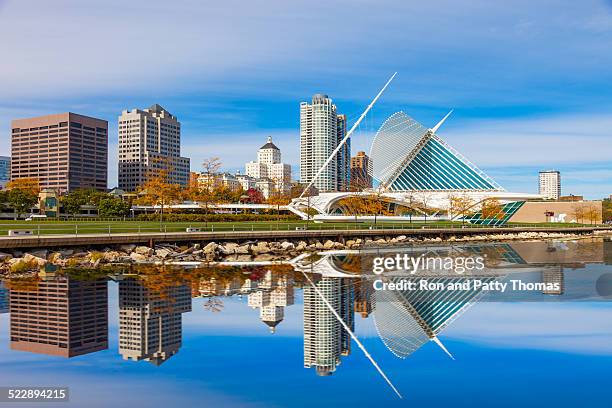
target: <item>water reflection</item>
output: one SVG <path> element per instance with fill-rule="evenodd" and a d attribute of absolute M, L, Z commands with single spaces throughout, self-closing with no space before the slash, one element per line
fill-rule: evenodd
<path fill-rule="evenodd" d="M 429 246 L 326 252 L 296 259 L 284 264 L 218 265 L 188 269 L 170 266 L 134 266 L 87 271 L 71 269 L 6 280 L 0 287 L 0 312 L 6 313 L 10 303 L 10 349 L 66 357 L 74 357 L 108 349 L 108 284 L 113 280 L 118 287 L 118 320 L 119 353 L 124 360 L 146 361 L 158 366 L 179 352 L 183 342 L 183 314 L 192 312 L 192 298 L 200 298 L 204 308 L 223 316 L 224 299 L 247 296 L 246 306 L 258 311 L 259 318 L 272 334 L 281 328 L 287 308 L 296 305 L 296 290 L 303 293 L 303 348 L 304 366 L 320 376 L 328 376 L 336 372 L 342 360 L 351 354 L 351 332 L 355 331 L 355 315 L 373 320 L 379 338 L 394 356 L 405 359 L 431 340 L 452 357 L 440 338 L 443 331 L 479 301 L 551 301 L 597 299 L 597 273 L 584 269 L 589 264 L 612 264 L 612 243 L 606 239 L 556 242 L 528 242 Z M 373 290 L 373 284 L 378 278 L 386 282 L 417 281 L 425 276 L 433 283 L 463 283 L 476 279 L 485 283 L 506 281 L 518 275 L 531 282 L 557 283 L 556 289 L 524 294 L 489 293 L 467 286 L 465 290 L 439 291 Z M 380 276 L 372 274 L 373 259 L 378 256 L 404 255 L 415 257 L 438 257 L 455 259 L 477 256 L 484 256 L 486 267 L 482 271 L 459 273 L 436 267 L 411 274 L 404 270 L 392 270 Z M 310 286 L 303 273 L 313 282 Z"/>

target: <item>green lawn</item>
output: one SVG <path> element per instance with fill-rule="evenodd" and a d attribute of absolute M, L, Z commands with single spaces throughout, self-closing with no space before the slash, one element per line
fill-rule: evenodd
<path fill-rule="evenodd" d="M 154 221 L 56 221 L 47 220 L 43 221 L 0 221 L 0 236 L 8 234 L 8 230 L 33 230 L 35 234 L 82 234 L 93 233 L 184 232 L 187 227 L 201 228 L 202 231 L 239 231 L 262 230 L 295 230 L 296 228 L 342 230 L 347 230 L 377 228 L 404 229 L 419 228 L 480 228 L 481 226 L 467 224 L 463 225 L 459 222 L 397 223 L 318 223 L 302 221 L 220 222 L 213 222 L 206 224 L 202 222 L 170 222 L 161 224 Z M 529 226 L 540 227 L 553 227 L 581 226 L 576 224 L 532 224 Z M 509 224 L 508 227 L 524 227 L 526 224 Z"/>

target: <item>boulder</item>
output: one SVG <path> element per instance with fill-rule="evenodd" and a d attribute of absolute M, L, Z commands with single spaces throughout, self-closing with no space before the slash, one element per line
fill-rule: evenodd
<path fill-rule="evenodd" d="M 5 253 L 0 252 L 0 262 L 8 261 L 8 260 L 12 258 L 12 255 Z"/>
<path fill-rule="evenodd" d="M 303 241 L 299 241 L 301 242 L 298 242 L 297 246 L 295 246 L 295 250 L 298 251 L 303 251 L 307 249 L 307 243 Z"/>
<path fill-rule="evenodd" d="M 130 255 L 130 257 L 133 261 L 138 262 L 143 262 L 147 261 L 148 257 L 140 253 L 136 252 L 132 252 Z"/>
<path fill-rule="evenodd" d="M 125 255 L 117 251 L 108 251 L 103 253 L 103 257 L 104 261 L 111 263 L 116 262 Z"/>
<path fill-rule="evenodd" d="M 334 248 L 335 243 L 333 241 L 329 240 L 327 240 L 323 245 L 323 249 L 330 249 Z"/>
<path fill-rule="evenodd" d="M 293 243 L 286 241 L 285 241 L 281 243 L 281 248 L 286 251 L 289 251 L 295 249 L 295 245 Z"/>
<path fill-rule="evenodd" d="M 268 242 L 264 241 L 258 241 L 256 245 L 252 245 L 250 249 L 251 249 L 251 252 L 255 255 L 262 254 L 266 254 L 270 252 L 271 250 L 270 246 L 269 246 Z"/>
<path fill-rule="evenodd" d="M 35 257 L 40 258 L 46 259 L 48 255 L 48 251 L 45 249 L 41 249 L 39 250 L 31 251 L 28 253 Z"/>
<path fill-rule="evenodd" d="M 219 248 L 222 254 L 227 255 L 229 255 L 234 254 L 238 245 L 237 243 L 228 242 L 221 246 Z"/>
<path fill-rule="evenodd" d="M 136 246 L 137 245 L 131 244 L 124 244 L 126 245 L 122 245 L 118 248 L 122 251 L 128 254 L 135 250 Z"/>
<path fill-rule="evenodd" d="M 169 256 L 172 252 L 170 249 L 162 247 L 155 250 L 155 255 L 163 259 L 164 259 Z"/>
<path fill-rule="evenodd" d="M 235 249 L 235 254 L 237 254 L 244 255 L 249 254 L 249 246 L 248 244 L 244 244 L 244 245 L 237 246 Z"/>
<path fill-rule="evenodd" d="M 146 256 L 150 256 L 153 255 L 154 251 L 152 248 L 145 246 L 139 246 L 134 249 L 134 252 L 140 255 Z"/>
<path fill-rule="evenodd" d="M 204 253 L 208 255 L 209 254 L 214 254 L 219 246 L 214 242 L 209 242 L 203 249 Z"/>
<path fill-rule="evenodd" d="M 23 257 L 23 261 L 30 263 L 35 263 L 39 266 L 44 266 L 47 262 L 46 258 L 38 257 L 30 253 L 26 253 Z"/>
<path fill-rule="evenodd" d="M 62 257 L 69 257 L 73 255 L 75 251 L 72 249 L 62 249 L 58 252 L 60 253 Z"/>

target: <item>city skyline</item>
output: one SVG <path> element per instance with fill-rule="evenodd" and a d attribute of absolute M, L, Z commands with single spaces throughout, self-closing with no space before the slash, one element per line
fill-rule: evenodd
<path fill-rule="evenodd" d="M 41 15 L 51 17 L 32 25 L 30 35 L 17 41 L 18 21 L 29 21 L 25 4 L 4 1 L 0 7 L 0 31 L 8 40 L 1 46 L 13 63 L 1 68 L 3 95 L 0 99 L 1 154 L 9 154 L 8 133 L 11 119 L 68 111 L 109 120 L 109 188 L 117 185 L 117 131 L 115 119 L 122 109 L 159 103 L 182 120 L 184 150 L 189 152 L 195 170 L 204 157 L 221 156 L 228 171 L 240 168 L 267 135 L 272 135 L 289 163 L 298 163 L 299 102 L 320 91 L 333 96 L 340 110 L 348 115 L 349 126 L 385 77 L 397 69 L 399 76 L 381 100 L 372 116 L 352 138 L 353 152 L 367 149 L 367 139 L 391 112 L 402 109 L 410 112 L 424 124 L 433 124 L 450 108 L 455 108 L 454 118 L 441 133 L 450 143 L 462 146 L 463 151 L 508 190 L 536 192 L 539 169 L 555 167 L 564 173 L 564 191 L 594 199 L 607 195 L 612 188 L 612 172 L 609 159 L 610 99 L 607 45 L 610 39 L 611 3 L 600 1 L 551 7 L 552 2 L 516 5 L 460 5 L 449 2 L 414 6 L 380 3 L 376 5 L 333 5 L 323 20 L 315 12 L 272 2 L 258 8 L 243 7 L 195 5 L 179 7 L 148 2 L 145 7 L 129 7 L 118 21 L 112 2 L 86 10 L 67 1 L 63 11 L 40 2 Z M 162 63 L 144 48 L 118 50 L 116 44 L 147 39 L 145 27 L 162 17 L 164 11 L 172 11 L 181 24 L 166 27 L 160 40 L 170 57 Z M 85 56 L 86 44 L 96 43 L 110 60 L 104 65 L 86 57 L 80 65 L 68 66 L 56 51 L 63 39 L 79 42 L 72 55 Z M 423 18 L 407 27 L 402 23 L 407 15 L 429 17 L 438 9 L 436 35 L 430 35 L 429 19 Z M 34 51 L 40 52 L 40 40 L 46 47 L 46 63 L 38 67 L 27 62 Z M 244 31 L 230 32 L 218 23 L 232 11 L 232 18 Z M 78 21 L 91 29 L 75 37 L 75 26 L 61 21 Z M 334 26 L 335 41 L 328 41 L 329 30 L 316 30 L 331 22 Z M 290 17 L 299 12 L 301 19 L 280 19 L 270 10 L 279 10 Z M 361 22 L 366 16 L 374 21 L 366 30 Z M 245 148 L 235 152 L 229 138 Z M 215 37 L 225 41 L 190 41 Z M 304 42 L 304 32 L 317 33 Z M 43 33 L 54 31 L 53 42 Z M 276 35 L 278 29 L 286 32 L 282 39 Z M 150 82 L 155 81 L 155 92 L 151 91 Z M 112 25 L 112 34 L 103 28 Z"/>

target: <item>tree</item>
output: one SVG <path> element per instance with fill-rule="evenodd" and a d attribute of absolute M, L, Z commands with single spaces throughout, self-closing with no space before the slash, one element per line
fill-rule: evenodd
<path fill-rule="evenodd" d="M 12 190 L 17 189 L 29 192 L 38 196 L 40 192 L 40 184 L 38 180 L 34 178 L 20 178 L 8 182 L 6 185 L 6 190 Z"/>
<path fill-rule="evenodd" d="M 148 175 L 147 180 L 141 187 L 141 196 L 138 200 L 141 204 L 160 205 L 160 224 L 163 223 L 164 207 L 175 202 L 180 199 L 180 186 L 171 182 L 170 174 L 172 169 L 169 159 L 159 159 L 154 162 Z"/>
<path fill-rule="evenodd" d="M 199 199 L 205 203 L 205 214 L 207 215 L 209 211 L 209 205 L 213 203 L 215 196 L 213 191 L 217 184 L 217 174 L 221 168 L 222 164 L 219 157 L 211 157 L 203 160 L 202 166 L 203 170 L 202 175 L 202 183 L 200 184 L 201 192 Z M 207 217 L 205 223 L 207 226 Z"/>
<path fill-rule="evenodd" d="M 366 200 L 363 196 L 359 195 L 351 195 L 339 201 L 338 205 L 343 206 L 346 210 L 349 215 L 353 215 L 354 217 L 355 224 L 357 224 L 358 218 L 364 211 L 367 211 L 367 205 Z"/>
<path fill-rule="evenodd" d="M 505 215 L 502 204 L 497 199 L 493 198 L 489 198 L 484 200 L 481 205 L 481 220 L 497 220 L 502 219 Z"/>
<path fill-rule="evenodd" d="M 37 204 L 38 200 L 38 196 L 29 191 L 18 189 L 11 189 L 8 194 L 8 201 L 9 205 L 15 209 L 16 215 L 16 219 L 18 219 L 20 215 L 29 212 L 32 207 Z"/>
<path fill-rule="evenodd" d="M 589 220 L 591 224 L 595 224 L 600 218 L 601 213 L 600 209 L 594 204 L 592 203 L 590 204 L 589 204 L 585 211 L 585 218 Z"/>
<path fill-rule="evenodd" d="M 465 224 L 465 216 L 469 214 L 471 209 L 475 205 L 472 199 L 466 195 L 459 196 L 451 195 L 449 198 L 450 205 L 449 208 L 449 217 L 451 220 L 458 217 L 462 217 L 462 224 Z"/>
<path fill-rule="evenodd" d="M 38 195 L 40 191 L 40 186 L 38 180 L 31 178 L 24 178 L 11 181 L 7 183 L 6 188 L 8 191 L 7 200 L 9 205 L 15 209 L 17 220 L 21 214 L 31 211 L 29 210 L 38 203 Z"/>
<path fill-rule="evenodd" d="M 576 223 L 581 223 L 584 221 L 585 215 L 585 210 L 583 205 L 579 204 L 575 204 L 572 208 L 572 214 L 574 218 Z"/>
<path fill-rule="evenodd" d="M 262 192 L 259 190 L 253 188 L 249 188 L 246 192 L 246 196 L 247 196 L 246 202 L 252 204 L 259 204 L 263 203 L 265 199 Z"/>
<path fill-rule="evenodd" d="M 98 206 L 98 212 L 100 216 L 115 217 L 124 217 L 128 215 L 130 210 L 130 205 L 124 201 L 118 198 L 109 197 L 100 200 Z"/>
<path fill-rule="evenodd" d="M 277 206 L 277 213 L 278 221 L 280 221 L 280 206 L 289 204 L 290 200 L 290 195 L 286 194 L 279 188 L 280 184 L 277 180 L 274 180 L 273 186 L 274 186 L 268 197 L 267 202 L 269 204 Z"/>

